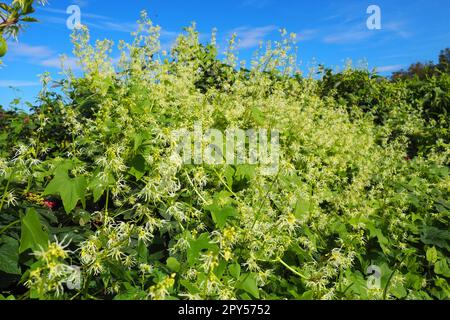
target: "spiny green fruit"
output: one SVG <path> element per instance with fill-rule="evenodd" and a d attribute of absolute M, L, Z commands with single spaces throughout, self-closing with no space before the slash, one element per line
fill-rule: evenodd
<path fill-rule="evenodd" d="M 6 40 L 2 37 L 0 37 L 0 57 L 3 57 L 6 53 L 8 49 L 8 46 Z"/>

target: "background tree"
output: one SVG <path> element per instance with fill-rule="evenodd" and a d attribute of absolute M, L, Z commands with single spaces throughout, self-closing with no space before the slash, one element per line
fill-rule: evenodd
<path fill-rule="evenodd" d="M 441 71 L 449 73 L 450 71 L 450 48 L 445 48 L 447 49 L 442 50 L 439 56 L 439 64 L 438 66 Z"/>
<path fill-rule="evenodd" d="M 401 70 L 392 74 L 392 80 L 409 79 L 417 77 L 421 80 L 430 77 L 439 73 L 450 73 L 450 48 L 446 48 L 440 52 L 438 60 L 439 62 L 436 64 L 431 61 L 426 63 L 418 62 L 413 64 L 406 70 Z"/>

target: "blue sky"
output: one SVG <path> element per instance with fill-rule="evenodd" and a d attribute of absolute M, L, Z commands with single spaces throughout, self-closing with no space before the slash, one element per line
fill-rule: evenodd
<path fill-rule="evenodd" d="M 33 102 L 39 89 L 38 75 L 46 71 L 50 72 L 54 78 L 60 77 L 59 55 L 67 54 L 71 63 L 71 54 L 70 31 L 66 26 L 66 8 L 73 4 L 79 5 L 81 12 L 81 22 L 89 27 L 93 39 L 130 40 L 130 32 L 134 29 L 141 10 L 147 10 L 150 18 L 162 28 L 162 44 L 169 46 L 181 30 L 195 21 L 203 39 L 208 39 L 213 28 L 217 28 L 219 44 L 224 42 L 234 31 L 241 40 L 240 53 L 247 58 L 257 47 L 261 40 L 277 39 L 279 27 L 298 34 L 298 52 L 303 68 L 315 63 L 322 63 L 330 67 L 342 67 L 349 58 L 355 62 L 366 61 L 371 69 L 377 67 L 381 74 L 387 75 L 414 62 L 436 60 L 439 50 L 450 46 L 450 0 L 342 0 L 336 1 L 314 0 L 144 0 L 113 1 L 109 0 L 49 0 L 49 4 L 44 7 L 38 7 L 35 15 L 41 22 L 30 25 L 19 37 L 19 42 L 9 42 L 10 50 L 3 60 L 4 66 L 0 68 L 0 104 L 6 107 L 15 96 Z M 369 16 L 366 11 L 371 4 L 381 7 L 381 30 L 369 30 L 365 24 Z"/>

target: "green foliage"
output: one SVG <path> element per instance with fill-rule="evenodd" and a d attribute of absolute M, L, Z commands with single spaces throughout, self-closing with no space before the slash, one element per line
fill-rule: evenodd
<path fill-rule="evenodd" d="M 36 22 L 36 20 L 28 15 L 35 13 L 35 4 L 45 5 L 48 2 L 45 0 L 14 0 L 9 4 L 2 2 L 0 4 L 0 13 L 2 20 L 0 24 L 0 33 L 6 36 L 11 36 L 15 37 L 20 29 L 22 29 L 21 22 Z"/>
<path fill-rule="evenodd" d="M 179 272 L 181 266 L 177 259 L 173 258 L 174 257 L 169 257 L 166 263 L 169 269 L 175 272 Z"/>
<path fill-rule="evenodd" d="M 21 273 L 20 269 L 18 266 L 19 256 L 18 251 L 19 253 L 19 244 L 17 240 L 7 236 L 2 236 L 0 244 L 0 255 L 3 259 L 0 259 L 0 272 L 8 274 L 16 275 Z"/>
<path fill-rule="evenodd" d="M 0 58 L 4 56 L 5 56 L 6 53 L 8 49 L 8 47 L 7 43 L 5 39 L 1 37 L 0 40 Z"/>
<path fill-rule="evenodd" d="M 260 298 L 259 291 L 257 283 L 257 278 L 255 274 L 243 274 L 239 279 L 237 286 L 237 288 L 241 289 L 252 295 L 254 297 L 258 299 Z"/>
<path fill-rule="evenodd" d="M 21 235 L 19 253 L 21 253 L 29 249 L 36 251 L 46 247 L 48 243 L 49 238 L 47 232 L 43 230 L 43 227 L 40 221 L 39 217 L 37 213 L 34 209 L 30 209 L 27 214 L 23 218 L 22 220 Z"/>
<path fill-rule="evenodd" d="M 29 15 L 35 12 L 34 6 L 36 2 L 43 5 L 48 1 L 44 0 L 14 0 L 9 4 L 4 2 L 0 2 L 0 17 L 1 21 L 0 24 L 0 58 L 6 54 L 8 48 L 7 46 L 6 39 L 11 38 L 17 38 L 18 34 L 24 27 L 23 23 L 37 22 L 38 21 Z"/>
<path fill-rule="evenodd" d="M 187 28 L 170 54 L 160 51 L 159 30 L 144 15 L 133 42 L 120 44 L 123 55 L 116 66 L 109 55 L 113 43 L 107 40 L 90 45 L 87 29 L 73 34 L 75 53 L 84 72 L 80 78 L 68 73 L 68 79 L 55 83 L 58 93 L 51 91 L 49 75 L 43 75 L 43 89 L 31 113 L 0 109 L 0 298 L 45 299 L 435 299 L 449 299 L 449 258 L 450 187 L 448 117 L 449 74 L 441 73 L 428 78 L 391 81 L 364 70 L 348 69 L 338 75 L 322 68 L 320 79 L 299 76 L 291 37 L 282 32 L 281 39 L 256 54 L 249 70 L 238 67 L 234 38 L 221 62 L 214 42 L 201 45 L 194 27 Z M 173 153 L 180 138 L 172 134 L 177 129 L 192 130 L 195 122 L 201 121 L 205 131 L 211 127 L 219 130 L 260 128 L 277 129 L 280 133 L 280 163 L 276 175 L 266 175 L 260 165 L 184 165 Z M 380 287 L 368 286 L 367 267 L 375 265 L 381 269 Z M 70 265 L 80 266 L 82 280 L 79 289 L 66 286 L 73 273 Z"/>
<path fill-rule="evenodd" d="M 79 201 L 81 201 L 85 207 L 85 194 L 87 185 L 86 180 L 83 176 L 81 176 L 74 178 L 69 178 L 68 172 L 72 167 L 70 163 L 59 165 L 55 170 L 55 174 L 54 178 L 47 186 L 44 191 L 43 195 L 53 195 L 58 194 L 60 195 L 65 209 L 67 213 L 70 213 L 76 206 Z"/>

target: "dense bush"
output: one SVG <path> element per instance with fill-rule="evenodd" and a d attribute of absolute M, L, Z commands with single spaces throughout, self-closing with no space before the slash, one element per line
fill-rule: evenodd
<path fill-rule="evenodd" d="M 112 62 L 110 41 L 99 41 L 91 47 L 87 30 L 74 34 L 75 52 L 83 69 L 83 77 L 68 76 L 53 93 L 49 76 L 43 76 L 43 89 L 31 113 L 0 111 L 0 290 L 4 297 L 19 299 L 323 299 L 449 299 L 450 195 L 448 114 L 449 78 L 448 73 L 421 80 L 401 80 L 393 82 L 365 71 L 349 69 L 339 74 L 328 72 L 320 79 L 298 76 L 291 37 L 282 32 L 282 40 L 256 55 L 249 70 L 240 67 L 231 42 L 224 61 L 218 61 L 214 38 L 210 45 L 200 45 L 196 31 L 189 27 L 170 54 L 160 52 L 157 29 L 144 18 L 132 44 L 120 43 L 122 55 L 117 65 Z M 170 133 L 179 128 L 192 129 L 195 121 L 201 121 L 205 129 L 263 128 L 280 130 L 282 155 L 277 175 L 265 176 L 257 165 L 183 165 L 179 158 L 171 156 L 178 140 Z M 380 287 L 367 287 L 367 268 L 374 264 L 382 270 Z M 81 266 L 82 280 L 80 289 L 65 286 L 73 265 Z"/>

